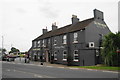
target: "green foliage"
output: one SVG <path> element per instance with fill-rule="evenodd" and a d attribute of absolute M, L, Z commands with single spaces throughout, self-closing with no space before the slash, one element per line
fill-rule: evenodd
<path fill-rule="evenodd" d="M 92 69 L 105 70 L 111 70 L 116 71 L 120 70 L 120 68 L 119 67 L 115 67 L 105 66 L 73 66 L 71 67 L 78 68 L 83 68 Z"/>
<path fill-rule="evenodd" d="M 19 49 L 14 48 L 16 47 L 12 47 L 10 52 L 8 53 L 15 53 L 20 52 Z"/>
<path fill-rule="evenodd" d="M 4 55 L 7 50 L 4 48 L 5 49 L 0 48 L 1 53 L 3 50 Z"/>
<path fill-rule="evenodd" d="M 104 37 L 103 42 L 102 44 L 103 48 L 101 53 L 104 64 L 110 66 L 118 66 L 118 53 L 116 51 L 120 49 L 120 33 L 115 33 L 117 34 L 111 33 L 110 33 Z"/>

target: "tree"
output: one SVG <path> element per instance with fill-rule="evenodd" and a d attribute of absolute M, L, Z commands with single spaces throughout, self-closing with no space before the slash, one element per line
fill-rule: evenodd
<path fill-rule="evenodd" d="M 6 49 L 4 48 L 5 49 L 0 48 L 0 52 L 2 53 L 2 51 L 4 55 L 6 53 Z"/>
<path fill-rule="evenodd" d="M 104 64 L 108 65 L 109 66 L 118 66 L 118 54 L 115 52 L 120 49 L 120 33 L 115 33 L 117 34 L 111 33 L 107 34 L 109 35 L 104 36 L 103 43 L 102 44 L 103 48 L 101 53 Z"/>
<path fill-rule="evenodd" d="M 12 47 L 10 53 L 9 51 L 9 55 L 11 53 L 16 53 L 20 52 L 19 49 L 14 48 L 16 47 Z"/>

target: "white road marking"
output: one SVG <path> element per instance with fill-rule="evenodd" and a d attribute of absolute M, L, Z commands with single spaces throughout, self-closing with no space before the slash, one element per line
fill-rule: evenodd
<path fill-rule="evenodd" d="M 92 69 L 87 69 L 87 70 L 91 71 L 95 71 Z"/>
<path fill-rule="evenodd" d="M 109 72 L 114 73 L 118 73 L 120 72 L 108 71 L 101 71 L 104 72 Z"/>
<path fill-rule="evenodd" d="M 45 66 L 48 67 L 54 67 L 52 66 Z"/>
<path fill-rule="evenodd" d="M 42 78 L 42 76 L 35 74 L 34 75 L 35 77 Z"/>
<path fill-rule="evenodd" d="M 80 68 L 68 68 L 71 69 L 78 70 Z"/>

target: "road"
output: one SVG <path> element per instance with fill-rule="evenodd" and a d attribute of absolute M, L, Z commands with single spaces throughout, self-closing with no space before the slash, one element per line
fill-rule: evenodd
<path fill-rule="evenodd" d="M 104 71 L 100 71 L 83 69 L 67 68 L 60 67 L 46 66 L 31 64 L 20 63 L 8 62 L 3 62 L 2 67 L 2 77 L 5 78 L 118 78 L 118 72 Z"/>

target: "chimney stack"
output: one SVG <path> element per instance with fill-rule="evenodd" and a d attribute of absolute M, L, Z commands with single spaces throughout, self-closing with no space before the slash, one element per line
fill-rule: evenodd
<path fill-rule="evenodd" d="M 79 22 L 79 17 L 78 19 L 76 15 L 72 15 L 72 24 L 75 24 Z"/>
<path fill-rule="evenodd" d="M 43 34 L 47 33 L 47 28 L 45 29 L 43 29 Z"/>
<path fill-rule="evenodd" d="M 56 27 L 56 22 L 54 23 L 52 23 L 52 30 L 56 30 L 58 27 L 57 25 Z"/>
<path fill-rule="evenodd" d="M 104 20 L 104 16 L 103 12 L 96 9 L 94 9 L 94 17 L 95 19 L 99 19 Z"/>

